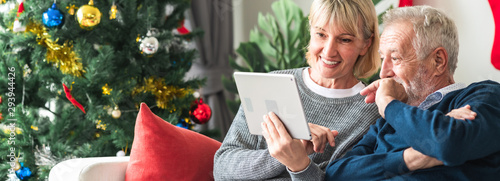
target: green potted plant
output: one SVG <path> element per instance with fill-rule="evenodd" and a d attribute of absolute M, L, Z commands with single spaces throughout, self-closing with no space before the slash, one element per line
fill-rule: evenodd
<path fill-rule="evenodd" d="M 291 0 L 280 0 L 273 3 L 271 6 L 274 16 L 270 14 L 263 15 L 262 13 L 258 13 L 258 26 L 251 31 L 249 41 L 241 43 L 236 50 L 242 60 L 243 65 L 238 64 L 234 58 L 230 57 L 230 65 L 235 71 L 254 72 L 269 72 L 275 70 L 294 68 L 306 66 L 305 55 L 305 48 L 309 40 L 308 20 L 300 8 Z M 232 78 L 223 77 L 222 80 L 226 90 L 232 93 L 237 94 L 236 84 Z M 241 101 L 236 100 L 227 102 L 228 106 L 235 114 Z"/>

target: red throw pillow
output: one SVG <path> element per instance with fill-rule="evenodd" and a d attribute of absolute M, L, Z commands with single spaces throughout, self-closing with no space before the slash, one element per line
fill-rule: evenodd
<path fill-rule="evenodd" d="M 151 111 L 145 103 L 142 103 L 137 118 L 135 129 L 135 134 L 125 178 L 126 181 L 148 181 L 171 180 L 214 180 L 213 175 L 213 161 L 216 150 L 220 147 L 221 143 L 215 140 L 196 132 L 175 126 L 165 121 L 153 113 Z"/>

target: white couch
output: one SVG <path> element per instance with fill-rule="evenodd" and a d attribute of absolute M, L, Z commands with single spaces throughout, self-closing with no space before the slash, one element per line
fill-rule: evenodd
<path fill-rule="evenodd" d="M 52 168 L 49 175 L 49 181 L 124 181 L 126 169 L 130 158 L 128 155 L 123 157 L 102 157 L 80 158 L 67 160 L 59 163 Z"/>

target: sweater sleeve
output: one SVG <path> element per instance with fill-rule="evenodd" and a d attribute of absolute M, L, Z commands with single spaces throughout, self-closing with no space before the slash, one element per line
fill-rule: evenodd
<path fill-rule="evenodd" d="M 262 136 L 252 135 L 249 133 L 242 107 L 241 106 L 221 146 L 214 155 L 214 176 L 216 180 L 260 180 L 272 178 L 280 174 L 285 171 L 286 167 L 277 160 L 270 156 L 266 146 L 259 146 L 260 143 L 265 144 L 265 141 Z"/>
<path fill-rule="evenodd" d="M 491 140 L 500 137 L 500 86 L 497 84 L 475 85 L 477 86 L 470 86 L 458 94 L 451 95 L 455 96 L 449 104 L 447 109 L 442 112 L 439 110 L 424 110 L 408 105 L 396 100 L 389 103 L 385 111 L 386 119 L 397 132 L 404 133 L 402 136 L 406 143 L 422 153 L 436 158 L 442 161 L 447 166 L 453 166 L 460 165 L 467 161 L 482 158 L 496 152 L 500 151 L 500 142 Z M 471 105 L 471 109 L 478 114 L 474 120 L 458 120 L 445 115 L 450 111 L 467 105 Z"/>
<path fill-rule="evenodd" d="M 328 166 L 326 170 L 326 180 L 383 180 L 392 177 L 410 172 L 404 163 L 403 156 L 403 150 L 393 152 L 379 153 L 374 153 L 375 149 L 377 146 L 377 137 L 379 133 L 379 128 L 381 128 L 387 124 L 383 119 L 379 119 L 376 124 L 371 126 L 370 129 L 360 142 L 341 159 L 332 161 Z"/>
<path fill-rule="evenodd" d="M 320 180 L 324 180 L 325 172 L 319 168 L 317 164 L 316 164 L 311 161 L 309 166 L 304 170 L 299 172 L 293 172 L 288 169 L 287 169 L 290 175 L 292 180 L 296 181 L 300 181 L 304 180 L 305 181 Z"/>

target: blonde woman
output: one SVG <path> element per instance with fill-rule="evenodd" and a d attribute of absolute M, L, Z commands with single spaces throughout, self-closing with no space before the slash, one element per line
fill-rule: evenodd
<path fill-rule="evenodd" d="M 265 132 L 263 136 L 251 135 L 246 124 L 244 112 L 241 106 L 220 148 L 215 154 L 214 163 L 214 175 L 216 180 L 289 180 L 293 178 L 320 179 L 324 178 L 324 171 L 330 159 L 336 159 L 341 157 L 359 141 L 373 123 L 380 117 L 375 104 L 366 104 L 363 97 L 358 93 L 366 86 L 358 79 L 371 76 L 377 71 L 380 65 L 380 58 L 378 52 L 379 39 L 378 34 L 378 24 L 374 6 L 371 0 L 315 0 L 312 4 L 309 17 L 310 31 L 310 40 L 306 57 L 309 67 L 277 71 L 273 73 L 294 75 L 297 81 L 305 113 L 308 120 L 313 140 L 301 140 L 291 139 L 287 132 L 278 135 L 277 130 Z M 269 118 L 271 116 L 280 123 L 276 116 L 272 113 L 264 118 L 263 128 L 267 130 L 276 126 Z M 293 165 L 288 168 L 284 165 Z"/>

